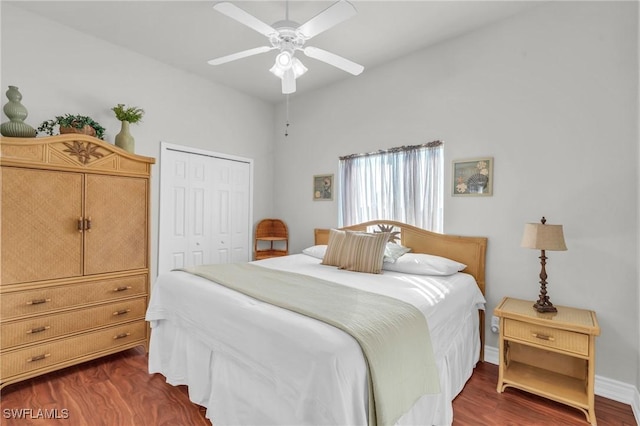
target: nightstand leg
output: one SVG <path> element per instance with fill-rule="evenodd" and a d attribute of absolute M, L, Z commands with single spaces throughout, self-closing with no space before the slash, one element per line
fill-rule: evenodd
<path fill-rule="evenodd" d="M 595 339 L 592 335 L 589 340 L 589 352 L 591 355 L 587 363 L 587 390 L 589 407 L 588 412 L 588 420 L 592 426 L 596 426 L 597 422 L 595 412 Z"/>
<path fill-rule="evenodd" d="M 503 384 L 505 364 L 505 345 L 506 345 L 503 334 L 503 320 L 504 319 L 500 318 L 500 323 L 499 346 L 499 374 L 497 386 L 497 392 L 502 394 L 503 390 Z"/>

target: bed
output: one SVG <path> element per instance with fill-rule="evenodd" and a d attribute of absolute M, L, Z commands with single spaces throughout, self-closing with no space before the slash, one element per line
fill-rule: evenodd
<path fill-rule="evenodd" d="M 149 373 L 161 373 L 170 385 L 187 385 L 191 401 L 207 408 L 207 416 L 216 425 L 355 425 L 378 424 L 416 425 L 448 425 L 453 421 L 452 401 L 472 374 L 474 366 L 483 357 L 485 268 L 486 238 L 442 235 L 392 221 L 375 221 L 335 230 L 315 229 L 314 245 L 302 253 L 250 262 L 248 273 L 260 272 L 267 276 L 286 274 L 290 280 L 307 277 L 313 285 L 332 285 L 331 295 L 339 286 L 358 293 L 354 297 L 359 301 L 363 292 L 395 300 L 418 311 L 428 326 L 428 338 L 438 389 L 420 395 L 396 415 L 380 414 L 378 399 L 372 399 L 373 383 L 381 376 L 373 370 L 370 354 L 358 339 L 334 325 L 310 317 L 304 312 L 279 307 L 225 285 L 218 284 L 192 271 L 178 270 L 159 276 L 154 285 L 146 317 L 152 328 L 149 355 Z M 383 234 L 398 246 L 410 248 L 410 252 L 384 263 L 380 274 L 347 270 L 324 264 L 330 247 L 335 247 L 334 233 L 343 231 L 352 236 Z M 415 272 L 413 260 L 422 252 L 458 264 L 460 272 L 433 275 Z M 396 354 L 395 342 L 389 352 Z M 400 324 L 398 330 L 406 330 L 407 326 Z"/>

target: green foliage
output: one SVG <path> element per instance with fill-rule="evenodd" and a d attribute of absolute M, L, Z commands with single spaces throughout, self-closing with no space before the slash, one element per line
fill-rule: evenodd
<path fill-rule="evenodd" d="M 92 127 L 96 132 L 96 137 L 103 140 L 105 128 L 91 118 L 87 116 L 67 114 L 63 116 L 56 116 L 54 119 L 43 121 L 37 129 L 38 132 L 45 133 L 49 135 L 53 135 L 55 126 L 76 128 L 77 129 L 81 129 L 86 125 Z"/>
<path fill-rule="evenodd" d="M 143 109 L 136 107 L 127 107 L 123 104 L 118 104 L 112 108 L 116 116 L 119 121 L 126 121 L 130 123 L 135 123 L 140 122 L 145 112 Z"/>

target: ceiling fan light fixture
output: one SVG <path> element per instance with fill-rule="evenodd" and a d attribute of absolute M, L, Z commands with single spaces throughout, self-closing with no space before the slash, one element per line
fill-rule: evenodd
<path fill-rule="evenodd" d="M 269 70 L 269 71 L 277 77 L 282 79 L 286 70 L 283 69 L 278 66 L 277 63 Z"/>
<path fill-rule="evenodd" d="M 305 74 L 308 70 L 302 63 L 300 60 L 294 57 L 292 60 L 291 70 L 292 68 L 294 75 L 295 79 Z"/>
<path fill-rule="evenodd" d="M 275 65 L 279 67 L 283 70 L 287 70 L 292 66 L 293 56 L 289 51 L 283 50 L 276 57 Z"/>
<path fill-rule="evenodd" d="M 285 73 L 290 69 L 293 73 L 294 78 L 298 78 L 307 72 L 308 70 L 302 63 L 298 58 L 292 57 L 289 66 L 285 68 L 281 67 L 276 57 L 276 62 L 270 70 L 270 72 L 279 78 L 284 78 Z"/>

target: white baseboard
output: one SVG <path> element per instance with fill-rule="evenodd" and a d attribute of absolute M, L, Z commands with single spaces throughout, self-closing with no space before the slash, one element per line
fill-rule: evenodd
<path fill-rule="evenodd" d="M 595 394 L 611 400 L 630 405 L 637 423 L 640 424 L 640 391 L 633 385 L 607 378 L 596 374 L 595 379 Z M 499 356 L 497 347 L 485 346 L 484 354 L 485 362 L 491 363 L 497 365 L 499 364 Z"/>
<path fill-rule="evenodd" d="M 484 361 L 495 365 L 499 365 L 499 357 L 498 348 L 485 345 L 484 352 Z"/>

